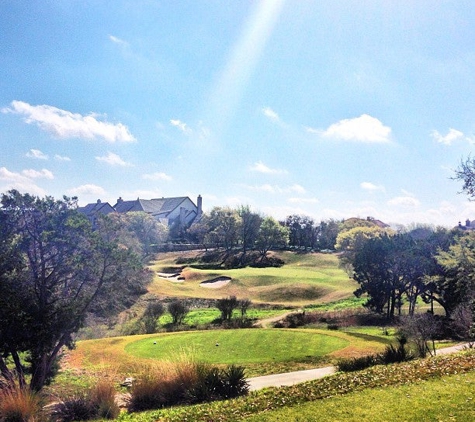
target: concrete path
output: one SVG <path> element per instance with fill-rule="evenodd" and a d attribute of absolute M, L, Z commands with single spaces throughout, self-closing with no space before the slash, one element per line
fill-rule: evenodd
<path fill-rule="evenodd" d="M 334 374 L 337 370 L 335 366 L 328 366 L 328 367 L 299 371 L 256 377 L 247 379 L 250 387 L 249 390 L 252 391 L 270 387 L 275 387 L 288 386 L 316 379 L 322 378 L 326 376 Z M 437 355 L 442 355 L 454 353 L 464 350 L 469 344 L 461 344 L 455 346 L 444 348 L 437 350 Z"/>
<path fill-rule="evenodd" d="M 336 372 L 336 367 L 332 366 L 328 366 L 328 367 L 284 373 L 257 377 L 248 379 L 250 390 L 251 391 L 257 390 L 268 387 L 273 387 L 288 386 L 324 377 L 325 376 L 330 375 Z"/>

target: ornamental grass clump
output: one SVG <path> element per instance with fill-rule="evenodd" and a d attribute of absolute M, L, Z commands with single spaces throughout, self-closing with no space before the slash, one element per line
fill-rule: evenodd
<path fill-rule="evenodd" d="M 50 417 L 53 421 L 58 422 L 81 421 L 96 419 L 114 419 L 119 415 L 120 411 L 119 407 L 115 400 L 116 392 L 112 384 L 106 381 L 99 381 L 96 385 L 86 391 L 77 393 L 65 398 L 53 407 Z"/>
<path fill-rule="evenodd" d="M 153 409 L 158 409 L 180 404 L 192 404 L 227 399 L 247 394 L 249 387 L 245 377 L 243 367 L 232 365 L 224 369 L 207 364 L 190 362 L 182 362 L 173 368 L 168 367 L 157 367 L 155 371 L 151 370 L 139 376 L 130 391 L 131 395 L 127 407 L 130 412 L 135 412 Z"/>
<path fill-rule="evenodd" d="M 5 388 L 0 390 L 0 422 L 35 422 L 43 420 L 42 409 L 42 402 L 41 398 L 38 394 L 27 389 L 22 389 L 18 387 L 11 388 Z"/>

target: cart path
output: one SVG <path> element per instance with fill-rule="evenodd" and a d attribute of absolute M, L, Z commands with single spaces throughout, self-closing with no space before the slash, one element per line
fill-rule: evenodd
<path fill-rule="evenodd" d="M 247 380 L 249 384 L 249 390 L 252 391 L 270 387 L 277 387 L 294 385 L 300 383 L 325 377 L 333 374 L 337 372 L 337 368 L 334 366 L 328 366 L 326 367 L 285 373 L 249 378 Z M 459 345 L 443 348 L 436 351 L 438 355 L 442 355 L 454 353 L 464 350 L 468 345 L 467 343 Z"/>

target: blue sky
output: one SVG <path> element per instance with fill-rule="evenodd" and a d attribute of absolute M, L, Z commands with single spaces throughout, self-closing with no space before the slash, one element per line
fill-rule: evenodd
<path fill-rule="evenodd" d="M 475 149 L 475 9 L 471 1 L 337 1 L 282 0 L 262 1 L 44 0 L 38 3 L 24 0 L 0 0 L 0 193 L 12 188 L 38 195 L 78 196 L 81 205 L 101 199 L 114 205 L 118 196 L 127 199 L 202 195 L 205 211 L 214 206 L 250 205 L 253 210 L 278 218 L 297 213 L 320 219 L 373 216 L 389 223 L 424 223 L 452 226 L 467 218 L 475 219 L 475 205 L 459 192 L 462 184 L 451 179 L 455 167 Z"/>

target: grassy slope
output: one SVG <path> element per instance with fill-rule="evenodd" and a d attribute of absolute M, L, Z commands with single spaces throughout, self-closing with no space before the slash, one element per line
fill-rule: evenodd
<path fill-rule="evenodd" d="M 265 389 L 237 399 L 193 406 L 131 414 L 124 413 L 121 417 L 121 421 L 146 422 L 150 421 L 175 422 L 187 420 L 192 421 L 286 421 L 360 421 L 364 420 L 379 421 L 473 421 L 475 416 L 475 410 L 473 405 L 475 376 L 475 355 L 473 351 L 452 356 L 444 356 L 385 366 L 379 365 L 357 373 L 340 374 L 293 386 L 276 389 Z"/>
<path fill-rule="evenodd" d="M 356 285 L 343 270 L 339 269 L 337 256 L 328 254 L 297 254 L 290 252 L 282 252 L 275 254 L 286 262 L 282 268 L 248 268 L 225 270 L 202 270 L 186 267 L 181 274 L 185 277 L 184 283 L 178 283 L 155 276 L 153 283 L 149 287 L 149 292 L 159 296 L 191 297 L 206 298 L 218 298 L 234 295 L 240 298 L 248 298 L 256 303 L 269 303 L 296 306 L 301 306 L 312 303 L 325 303 L 351 297 Z M 178 253 L 167 253 L 159 256 L 158 260 L 150 267 L 157 273 L 168 267 L 176 267 L 176 258 L 185 255 Z M 233 278 L 230 284 L 218 289 L 210 289 L 201 287 L 199 283 L 219 276 L 227 276 Z"/>
<path fill-rule="evenodd" d="M 389 388 L 388 387 L 363 390 L 339 397 L 334 397 L 329 400 L 320 400 L 261 414 L 244 420 L 251 422 L 276 422 L 280 421 L 295 422 L 299 421 L 314 422 L 340 421 L 357 422 L 368 420 L 375 422 L 400 421 L 471 421 L 475 420 L 474 392 L 475 388 L 475 371 L 465 374 L 453 375 L 412 384 Z"/>

